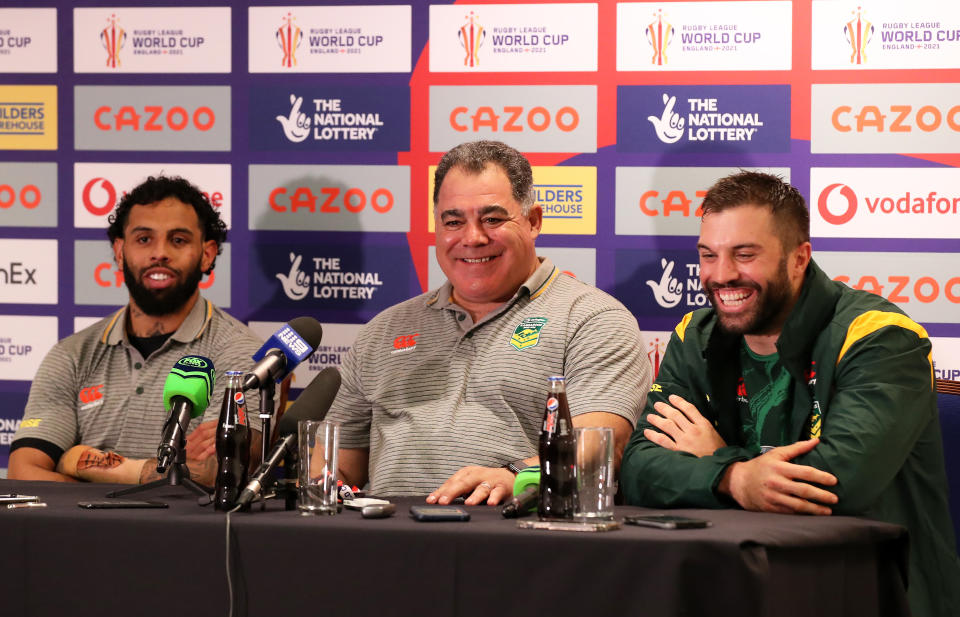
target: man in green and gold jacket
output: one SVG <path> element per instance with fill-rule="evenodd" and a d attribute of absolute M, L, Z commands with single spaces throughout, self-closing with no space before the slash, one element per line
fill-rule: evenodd
<path fill-rule="evenodd" d="M 704 197 L 699 251 L 702 286 L 713 306 L 687 314 L 675 329 L 642 416 L 623 457 L 622 484 L 627 503 L 656 507 L 741 507 L 748 510 L 788 513 L 857 515 L 904 525 L 910 532 L 909 602 L 917 616 L 960 616 L 960 569 L 948 506 L 942 443 L 933 380 L 930 343 L 925 330 L 884 298 L 830 280 L 811 259 L 809 215 L 801 194 L 777 177 L 755 172 L 741 172 L 718 181 Z"/>

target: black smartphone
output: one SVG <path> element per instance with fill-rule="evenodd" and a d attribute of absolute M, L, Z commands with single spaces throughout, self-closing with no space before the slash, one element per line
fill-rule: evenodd
<path fill-rule="evenodd" d="M 460 507 L 454 506 L 429 505 L 419 506 L 415 505 L 410 507 L 410 514 L 415 520 L 427 522 L 438 521 L 470 521 L 470 515 L 467 511 Z"/>
<path fill-rule="evenodd" d="M 712 526 L 712 522 L 704 519 L 673 515 L 661 514 L 656 515 L 627 515 L 624 520 L 627 524 L 652 527 L 663 529 L 687 529 L 704 528 Z"/>
<path fill-rule="evenodd" d="M 112 499 L 111 500 L 79 501 L 77 506 L 87 509 L 111 509 L 134 508 L 168 508 L 168 504 L 163 502 L 147 500 L 134 500 Z"/>

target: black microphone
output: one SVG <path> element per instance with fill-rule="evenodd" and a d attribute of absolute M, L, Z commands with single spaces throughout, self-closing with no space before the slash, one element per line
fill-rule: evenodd
<path fill-rule="evenodd" d="M 526 467 L 519 472 L 515 479 L 513 494 L 504 504 L 501 510 L 502 516 L 506 518 L 515 518 L 529 513 L 539 500 L 540 466 L 536 465 Z"/>
<path fill-rule="evenodd" d="M 262 387 L 271 379 L 280 382 L 304 360 L 314 352 L 322 340 L 322 326 L 315 318 L 305 316 L 293 319 L 282 327 L 254 354 L 253 359 L 258 362 L 244 378 L 242 386 L 244 391 Z"/>
<path fill-rule="evenodd" d="M 183 357 L 176 362 L 166 380 L 163 392 L 165 409 L 171 412 L 164 426 L 160 445 L 157 452 L 157 472 L 164 473 L 173 461 L 185 437 L 190 420 L 203 414 L 213 393 L 213 387 L 215 376 L 213 363 L 208 357 L 190 355 Z"/>
<path fill-rule="evenodd" d="M 285 457 L 297 449 L 298 439 L 298 425 L 300 420 L 313 420 L 320 421 L 324 419 L 335 398 L 341 382 L 339 371 L 334 367 L 328 367 L 321 371 L 306 388 L 279 421 L 277 427 L 278 440 L 265 460 L 251 477 L 249 482 L 237 499 L 236 506 L 246 506 L 258 496 L 269 482 L 271 474 Z"/>
<path fill-rule="evenodd" d="M 501 512 L 503 517 L 508 518 L 515 518 L 528 511 L 532 506 L 538 502 L 539 492 L 539 485 L 530 485 L 519 494 L 511 496 L 504 504 Z"/>

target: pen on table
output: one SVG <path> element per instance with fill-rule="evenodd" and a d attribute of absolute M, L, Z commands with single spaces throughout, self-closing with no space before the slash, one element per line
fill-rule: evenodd
<path fill-rule="evenodd" d="M 47 507 L 47 504 L 44 502 L 26 502 L 22 503 L 7 504 L 8 509 L 22 508 L 26 508 Z"/>

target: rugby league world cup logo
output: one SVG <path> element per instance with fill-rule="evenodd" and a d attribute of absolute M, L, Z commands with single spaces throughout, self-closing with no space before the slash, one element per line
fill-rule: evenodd
<path fill-rule="evenodd" d="M 844 25 L 844 34 L 848 43 L 851 47 L 852 51 L 850 62 L 853 64 L 866 64 L 866 47 L 872 38 L 875 29 L 872 23 L 863 18 L 862 11 L 862 7 L 857 7 L 857 10 L 853 12 L 856 17 Z"/>
<path fill-rule="evenodd" d="M 479 50 L 486 36 L 486 31 L 479 23 L 478 15 L 471 11 L 467 17 L 467 22 L 458 30 L 458 37 L 461 45 L 465 51 L 464 65 L 471 67 L 479 66 Z"/>
<path fill-rule="evenodd" d="M 674 27 L 670 23 L 663 20 L 662 9 L 659 9 L 655 14 L 656 19 L 645 27 L 646 39 L 653 49 L 653 55 L 651 59 L 651 63 L 657 65 L 663 65 L 667 63 L 666 52 L 667 47 L 672 43 L 674 32 Z"/>
<path fill-rule="evenodd" d="M 114 13 L 107 20 L 109 25 L 100 32 L 99 37 L 102 45 L 107 53 L 106 66 L 110 68 L 117 68 L 120 64 L 119 54 L 125 43 L 127 34 L 124 29 L 118 25 L 118 19 Z"/>
<path fill-rule="evenodd" d="M 278 43 L 283 53 L 283 58 L 281 64 L 283 67 L 290 68 L 297 64 L 295 53 L 302 41 L 302 30 L 293 23 L 295 19 L 290 12 L 283 20 L 284 23 L 278 28 L 275 34 Z"/>

